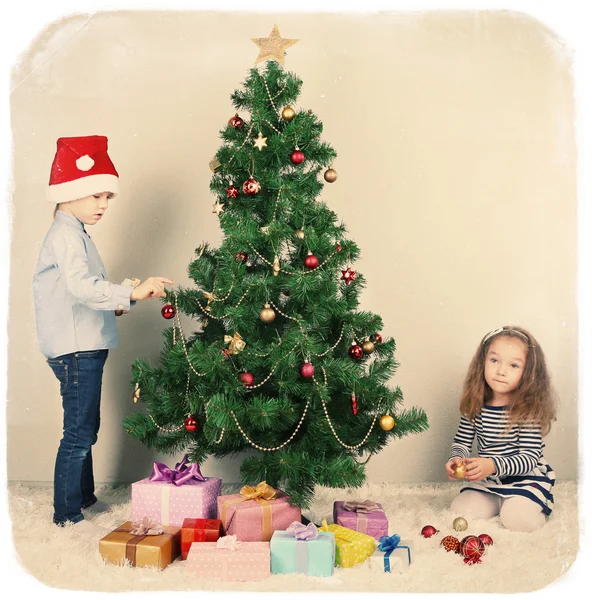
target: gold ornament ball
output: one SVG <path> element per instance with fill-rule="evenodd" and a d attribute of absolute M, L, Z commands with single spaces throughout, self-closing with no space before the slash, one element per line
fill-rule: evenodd
<path fill-rule="evenodd" d="M 327 182 L 331 183 L 336 181 L 337 177 L 337 173 L 333 168 L 329 168 L 324 174 L 324 178 Z"/>
<path fill-rule="evenodd" d="M 283 109 L 282 114 L 282 118 L 287 121 L 291 121 L 294 117 L 295 115 L 295 111 L 289 106 L 287 106 Z"/>
<path fill-rule="evenodd" d="M 462 464 L 458 465 L 453 469 L 455 477 L 458 479 L 461 479 L 465 477 L 466 471 L 466 467 L 464 463 L 460 463 Z"/>
<path fill-rule="evenodd" d="M 468 522 L 463 517 L 459 517 L 453 520 L 453 527 L 455 531 L 463 531 L 467 530 L 468 526 Z"/>
<path fill-rule="evenodd" d="M 270 323 L 275 319 L 276 315 L 275 311 L 271 308 L 269 304 L 265 304 L 264 308 L 260 311 L 260 318 L 263 322 L 268 323 Z"/>
<path fill-rule="evenodd" d="M 386 431 L 388 431 L 392 429 L 395 425 L 395 421 L 393 417 L 389 415 L 385 415 L 381 417 L 379 422 L 382 429 Z"/>
<path fill-rule="evenodd" d="M 295 231 L 295 236 L 300 239 L 304 239 L 305 235 L 305 234 L 304 230 L 300 229 L 299 229 Z"/>
<path fill-rule="evenodd" d="M 213 158 L 209 163 L 210 170 L 214 173 L 217 173 L 221 168 L 221 163 L 215 158 Z"/>
<path fill-rule="evenodd" d="M 137 403 L 140 398 L 140 388 L 138 383 L 136 383 L 135 386 L 134 394 L 133 395 L 133 399 L 134 403 Z"/>
<path fill-rule="evenodd" d="M 374 343 L 368 340 L 362 344 L 362 347 L 364 354 L 369 354 L 373 352 L 375 348 Z"/>

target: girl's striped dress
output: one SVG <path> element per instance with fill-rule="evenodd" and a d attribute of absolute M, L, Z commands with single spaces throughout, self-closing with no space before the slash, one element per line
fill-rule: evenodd
<path fill-rule="evenodd" d="M 490 406 L 484 405 L 480 413 L 475 418 L 473 423 L 463 415 L 453 443 L 450 457 L 470 458 L 473 441 L 477 436 L 479 458 L 492 458 L 496 468 L 496 474 L 479 481 L 466 483 L 460 491 L 472 489 L 495 494 L 503 498 L 522 496 L 538 504 L 546 515 L 550 514 L 553 508 L 553 498 L 552 491 L 555 480 L 554 472 L 543 456 L 544 443 L 542 438 L 540 425 L 513 425 L 507 430 L 508 416 L 505 406 Z"/>

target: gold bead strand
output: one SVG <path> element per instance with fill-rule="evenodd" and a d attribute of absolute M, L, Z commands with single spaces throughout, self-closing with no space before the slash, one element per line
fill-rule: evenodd
<path fill-rule="evenodd" d="M 279 450 L 288 444 L 294 438 L 301 426 L 307 413 L 310 403 L 310 398 L 305 407 L 304 411 L 296 428 L 292 434 L 285 442 L 278 446 L 271 448 L 261 446 L 255 443 L 249 438 L 240 425 L 233 411 L 230 411 L 233 418 L 239 430 L 247 442 L 258 450 L 263 451 L 270 452 Z"/>
<path fill-rule="evenodd" d="M 251 133 L 253 129 L 254 124 L 252 123 L 251 123 L 248 131 L 243 142 L 236 151 L 231 157 L 228 162 L 228 166 L 230 166 L 230 164 L 234 159 L 236 155 L 243 147 L 250 138 Z"/>
<path fill-rule="evenodd" d="M 325 352 L 319 354 L 315 354 L 315 356 L 320 357 L 321 357 L 334 350 L 339 344 L 343 336 L 344 332 L 345 325 L 346 324 L 342 325 L 342 329 L 340 335 L 338 339 L 333 346 L 329 347 Z"/>
<path fill-rule="evenodd" d="M 202 377 L 206 375 L 204 374 L 198 373 L 193 366 L 189 358 L 187 350 L 185 337 L 183 331 L 179 315 L 178 304 L 178 299 L 176 291 L 174 294 L 175 300 L 175 306 L 176 312 L 175 317 L 179 331 L 185 356 L 188 364 L 191 369 L 197 376 Z"/>
<path fill-rule="evenodd" d="M 278 313 L 286 318 L 296 322 L 298 325 L 302 333 L 304 333 L 304 330 L 299 320 L 285 313 L 279 308 L 270 300 L 269 302 L 274 308 Z"/>
<path fill-rule="evenodd" d="M 278 110 L 276 106 L 275 105 L 274 100 L 271 95 L 266 79 L 262 76 L 263 81 L 270 101 L 272 105 L 279 123 L 280 121 L 281 123 L 281 118 Z"/>
<path fill-rule="evenodd" d="M 174 433 L 181 430 L 184 426 L 183 424 L 178 427 L 174 428 L 166 428 L 159 425 L 158 425 L 150 413 L 149 415 L 148 415 L 156 427 L 161 431 L 167 433 Z"/>
<path fill-rule="evenodd" d="M 354 450 L 360 447 L 365 443 L 373 429 L 377 418 L 375 414 L 372 423 L 367 433 L 360 443 L 353 446 L 344 443 L 339 437 L 336 432 L 330 419 L 324 399 L 321 397 L 321 401 L 327 422 L 335 438 L 342 446 L 351 450 Z M 321 367 L 324 376 L 325 382 L 325 388 L 327 385 L 327 379 L 325 369 L 324 367 Z M 313 376 L 313 379 L 318 388 L 318 384 L 315 379 Z"/>
<path fill-rule="evenodd" d="M 218 439 L 213 442 L 213 443 L 218 444 L 220 444 L 224 436 L 225 432 L 225 428 L 222 428 L 222 431 Z M 206 419 L 208 419 L 208 409 L 209 401 L 205 402 L 204 403 L 206 415 Z"/>
<path fill-rule="evenodd" d="M 212 318 L 220 321 L 228 317 L 229 315 L 228 313 L 219 317 L 212 314 L 204 309 L 199 301 L 197 301 L 197 304 L 201 311 L 210 318 Z M 238 307 L 245 298 L 249 292 L 250 288 L 248 288 L 241 297 L 237 304 L 233 307 L 235 308 Z"/>

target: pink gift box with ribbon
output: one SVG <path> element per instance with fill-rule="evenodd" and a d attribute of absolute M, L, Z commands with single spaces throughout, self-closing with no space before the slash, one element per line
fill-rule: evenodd
<path fill-rule="evenodd" d="M 335 501 L 333 508 L 333 522 L 339 525 L 368 535 L 378 540 L 382 536 L 388 536 L 388 520 L 385 513 L 382 509 L 382 505 L 369 500 L 359 501 Z"/>
<path fill-rule="evenodd" d="M 221 537 L 217 542 L 196 542 L 192 543 L 185 565 L 185 568 L 199 578 L 227 581 L 253 581 L 260 580 L 270 577 L 270 542 L 242 542 L 237 540 L 235 535 Z"/>
<path fill-rule="evenodd" d="M 212 477 L 204 477 L 196 463 L 188 464 L 188 455 L 172 469 L 162 463 L 154 462 L 152 474 L 148 478 L 132 483 L 132 514 L 131 519 L 135 521 L 147 517 L 153 518 L 163 525 L 181 527 L 185 518 L 196 518 L 215 519 L 217 512 L 217 499 L 221 492 L 222 479 Z"/>

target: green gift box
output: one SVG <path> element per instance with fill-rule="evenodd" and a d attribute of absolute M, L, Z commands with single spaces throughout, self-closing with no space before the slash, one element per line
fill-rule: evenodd
<path fill-rule="evenodd" d="M 276 530 L 270 541 L 271 569 L 272 574 L 282 574 L 301 573 L 311 576 L 325 577 L 332 576 L 335 563 L 335 535 L 330 532 L 318 532 L 318 537 L 309 540 L 297 539 L 293 532 Z"/>

